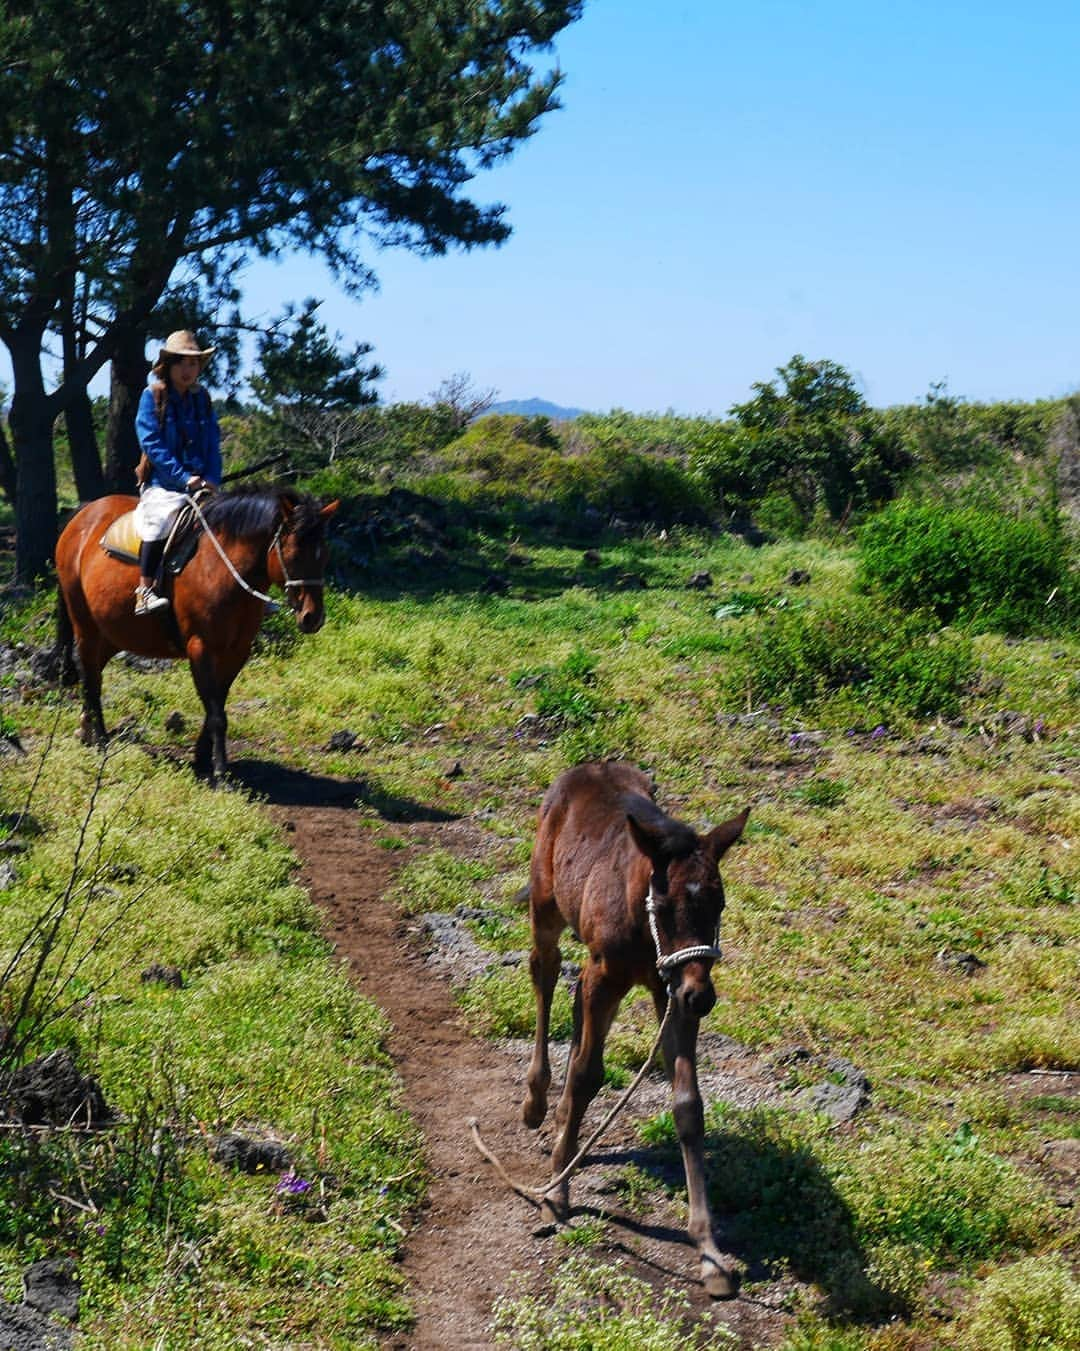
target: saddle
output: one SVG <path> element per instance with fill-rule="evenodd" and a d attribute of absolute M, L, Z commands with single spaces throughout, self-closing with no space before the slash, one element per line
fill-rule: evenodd
<path fill-rule="evenodd" d="M 197 549 L 201 528 L 194 510 L 185 504 L 177 513 L 167 538 L 162 565 L 163 570 L 176 576 L 182 571 Z M 104 533 L 99 542 L 101 548 L 110 556 L 122 562 L 138 564 L 141 541 L 135 525 L 135 509 L 116 518 Z"/>

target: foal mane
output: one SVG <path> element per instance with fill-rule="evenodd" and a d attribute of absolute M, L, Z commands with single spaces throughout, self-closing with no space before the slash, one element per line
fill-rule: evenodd
<path fill-rule="evenodd" d="M 299 494 L 291 488 L 276 488 L 272 486 L 250 486 L 216 494 L 202 509 L 209 528 L 236 538 L 245 538 L 272 530 L 281 518 L 281 502 L 287 502 L 293 508 L 288 518 L 288 532 L 302 537 L 318 525 L 320 520 L 317 506 L 311 497 Z"/>

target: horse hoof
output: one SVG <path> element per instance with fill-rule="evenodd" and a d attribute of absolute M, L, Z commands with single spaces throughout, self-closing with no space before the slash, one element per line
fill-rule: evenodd
<path fill-rule="evenodd" d="M 732 1299 L 738 1294 L 740 1283 L 739 1273 L 735 1270 L 728 1271 L 720 1267 L 710 1259 L 703 1259 L 701 1265 L 702 1281 L 707 1294 L 714 1299 Z"/>

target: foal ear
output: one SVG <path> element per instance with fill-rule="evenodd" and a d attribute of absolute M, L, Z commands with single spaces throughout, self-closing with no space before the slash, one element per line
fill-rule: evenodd
<path fill-rule="evenodd" d="M 747 823 L 750 812 L 749 806 L 741 813 L 713 829 L 705 838 L 705 846 L 708 853 L 718 862 L 732 845 L 740 838 Z"/>
<path fill-rule="evenodd" d="M 318 514 L 322 519 L 327 520 L 336 513 L 340 506 L 340 499 L 336 499 L 322 507 Z"/>
<path fill-rule="evenodd" d="M 664 867 L 673 859 L 685 857 L 695 850 L 697 838 L 693 830 L 684 824 L 666 817 L 658 811 L 654 820 L 627 812 L 627 823 L 632 837 L 639 850 L 647 856 L 658 869 Z"/>
<path fill-rule="evenodd" d="M 664 835 L 654 824 L 645 822 L 628 812 L 627 823 L 631 836 L 639 850 L 655 864 L 659 865 L 666 861 L 668 855 L 664 847 Z"/>

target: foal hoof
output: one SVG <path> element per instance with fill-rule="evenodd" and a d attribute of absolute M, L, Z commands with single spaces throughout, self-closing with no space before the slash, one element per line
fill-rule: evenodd
<path fill-rule="evenodd" d="M 739 1271 L 723 1269 L 710 1259 L 704 1258 L 701 1264 L 701 1274 L 704 1287 L 708 1295 L 715 1299 L 731 1299 L 737 1295 L 741 1284 Z"/>
<path fill-rule="evenodd" d="M 557 1194 L 544 1197 L 540 1209 L 540 1228 L 549 1226 L 556 1228 L 567 1221 L 570 1213 L 568 1199 L 561 1198 Z"/>
<path fill-rule="evenodd" d="M 538 1129 L 546 1117 L 546 1102 L 536 1102 L 532 1097 L 527 1097 L 522 1106 L 522 1120 L 526 1127 L 533 1130 Z"/>

